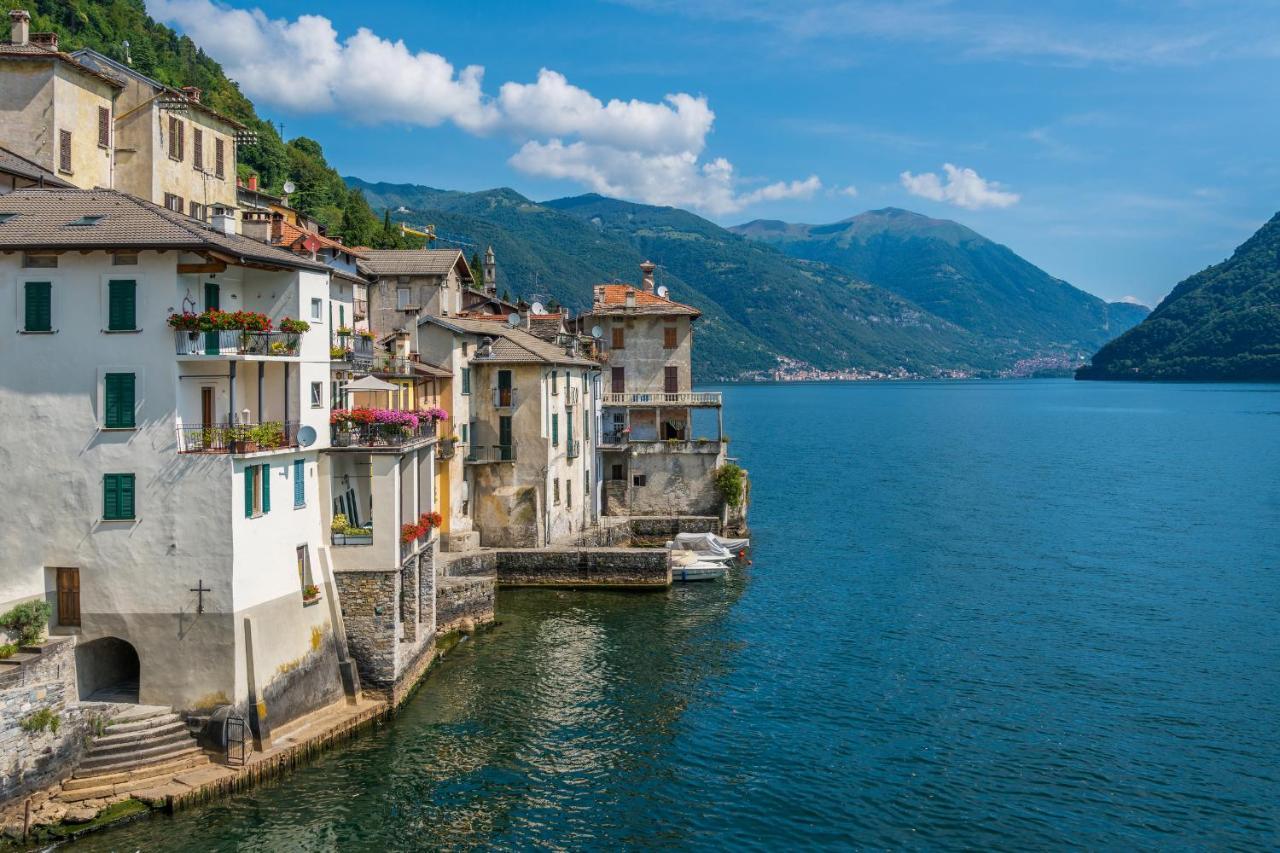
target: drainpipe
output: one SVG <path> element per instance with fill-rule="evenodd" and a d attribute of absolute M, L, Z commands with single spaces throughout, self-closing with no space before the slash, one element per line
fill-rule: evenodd
<path fill-rule="evenodd" d="M 257 389 L 257 419 L 258 423 L 263 423 L 264 401 L 264 392 L 265 362 L 259 361 L 258 366 Z"/>

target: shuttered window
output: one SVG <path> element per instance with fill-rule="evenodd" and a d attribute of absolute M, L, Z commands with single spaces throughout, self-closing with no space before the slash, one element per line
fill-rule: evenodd
<path fill-rule="evenodd" d="M 108 107 L 98 107 L 98 145 L 105 148 L 110 146 L 110 111 Z"/>
<path fill-rule="evenodd" d="M 110 429 L 130 429 L 135 427 L 136 374 L 132 373 L 106 373 L 104 379 L 104 427 Z"/>
<path fill-rule="evenodd" d="M 25 287 L 24 330 L 35 332 L 43 332 L 52 331 L 51 320 L 51 282 L 26 282 Z"/>
<path fill-rule="evenodd" d="M 245 480 L 245 517 L 250 518 L 269 513 L 270 509 L 270 487 L 269 464 L 245 466 L 244 472 Z"/>
<path fill-rule="evenodd" d="M 59 170 L 65 173 L 72 173 L 72 135 L 70 130 L 59 130 Z"/>
<path fill-rule="evenodd" d="M 104 495 L 103 518 L 107 520 L 131 520 L 135 518 L 135 474 L 105 474 L 104 479 Z"/>
<path fill-rule="evenodd" d="M 664 349 L 673 349 L 677 348 L 677 331 L 676 327 L 664 327 Z"/>
<path fill-rule="evenodd" d="M 115 331 L 131 331 L 136 329 L 136 282 L 131 280 L 109 281 L 108 288 L 108 330 Z"/>
<path fill-rule="evenodd" d="M 171 193 L 164 193 L 164 205 L 166 208 L 179 213 L 182 213 L 184 209 L 184 202 L 182 197 Z"/>
<path fill-rule="evenodd" d="M 304 460 L 299 459 L 294 461 L 293 466 L 294 490 L 294 507 L 305 507 L 305 465 Z"/>
<path fill-rule="evenodd" d="M 215 138 L 215 175 L 219 178 L 223 178 L 225 174 L 224 167 L 224 140 L 220 138 Z"/>
<path fill-rule="evenodd" d="M 169 143 L 168 148 L 169 158 L 180 161 L 184 158 L 185 124 L 175 116 L 169 116 Z"/>
<path fill-rule="evenodd" d="M 471 394 L 471 372 L 470 368 L 462 368 L 461 375 L 462 394 L 467 395 Z"/>
<path fill-rule="evenodd" d="M 199 128 L 193 128 L 193 168 L 198 171 L 203 169 L 203 131 Z"/>
<path fill-rule="evenodd" d="M 625 345 L 624 328 L 620 326 L 614 326 L 612 329 L 612 349 L 623 349 Z"/>
<path fill-rule="evenodd" d="M 552 446 L 558 446 L 559 428 L 558 414 L 551 414 L 551 436 Z"/>

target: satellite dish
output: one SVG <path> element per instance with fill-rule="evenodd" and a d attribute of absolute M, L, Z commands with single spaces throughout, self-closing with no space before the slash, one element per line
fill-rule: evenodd
<path fill-rule="evenodd" d="M 666 298 L 670 290 L 665 286 L 659 286 L 656 291 L 658 296 L 662 298 Z"/>
<path fill-rule="evenodd" d="M 303 426 L 299 428 L 297 435 L 297 440 L 302 447 L 309 447 L 316 441 L 317 433 L 314 427 L 310 426 Z"/>
<path fill-rule="evenodd" d="M 514 312 L 507 315 L 506 319 L 507 325 L 514 327 L 520 325 L 520 315 Z"/>
<path fill-rule="evenodd" d="M 296 185 L 291 181 L 286 181 L 283 186 L 283 191 L 285 194 L 289 194 L 293 193 L 296 189 Z"/>
<path fill-rule="evenodd" d="M 591 328 L 590 332 L 592 337 L 596 339 L 602 338 L 603 334 L 603 330 L 601 326 L 596 325 Z"/>
<path fill-rule="evenodd" d="M 535 314 L 541 315 L 546 313 L 546 309 L 541 302 L 534 302 L 530 308 L 530 313 Z"/>

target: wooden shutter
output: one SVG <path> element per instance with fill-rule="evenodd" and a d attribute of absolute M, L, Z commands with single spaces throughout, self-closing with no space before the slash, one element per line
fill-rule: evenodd
<path fill-rule="evenodd" d="M 135 519 L 135 478 L 133 474 L 118 475 L 119 481 L 121 517 L 127 519 Z"/>
<path fill-rule="evenodd" d="M 304 460 L 295 460 L 293 468 L 294 478 L 294 503 L 295 507 L 300 507 L 305 505 L 305 469 Z"/>
<path fill-rule="evenodd" d="M 105 474 L 104 479 L 104 501 L 103 518 L 109 520 L 128 520 L 134 518 L 135 506 L 135 483 L 133 474 Z"/>
<path fill-rule="evenodd" d="M 611 368 L 611 393 L 620 394 L 625 392 L 625 375 L 624 368 L 615 366 Z"/>
<path fill-rule="evenodd" d="M 193 166 L 195 170 L 203 170 L 203 134 L 201 128 L 193 128 Z"/>
<path fill-rule="evenodd" d="M 678 367 L 674 366 L 665 366 L 664 385 L 664 391 L 667 393 L 677 393 L 679 384 L 678 375 Z"/>
<path fill-rule="evenodd" d="M 59 169 L 63 172 L 68 173 L 72 173 L 72 135 L 70 130 L 59 130 Z"/>
<path fill-rule="evenodd" d="M 177 126 L 177 158 L 180 162 L 184 158 L 185 152 L 185 123 L 178 121 Z"/>
<path fill-rule="evenodd" d="M 262 498 L 261 502 L 263 515 L 270 512 L 270 467 L 268 463 L 261 466 L 261 486 Z"/>
<path fill-rule="evenodd" d="M 246 466 L 244 469 L 244 514 L 246 518 L 252 518 L 254 514 L 254 479 L 256 466 Z"/>
<path fill-rule="evenodd" d="M 676 327 L 664 327 L 664 348 L 669 349 L 673 349 L 677 348 L 677 331 Z"/>
<path fill-rule="evenodd" d="M 106 428 L 133 428 L 135 424 L 135 396 L 136 378 L 134 373 L 107 373 L 104 378 L 104 424 Z"/>
<path fill-rule="evenodd" d="M 51 331 L 51 282 L 26 282 L 25 287 L 25 331 Z"/>
<path fill-rule="evenodd" d="M 612 329 L 612 349 L 623 349 L 625 341 L 624 338 L 624 328 L 621 326 L 614 326 Z"/>
<path fill-rule="evenodd" d="M 136 330 L 136 282 L 131 280 L 109 281 L 109 306 L 108 329 L 113 331 L 122 330 Z"/>
<path fill-rule="evenodd" d="M 215 138 L 215 173 L 218 178 L 223 178 L 225 173 L 224 170 L 224 140 L 220 138 Z"/>
<path fill-rule="evenodd" d="M 100 106 L 98 109 L 98 145 L 102 147 L 109 147 L 110 143 L 110 112 L 109 108 Z"/>

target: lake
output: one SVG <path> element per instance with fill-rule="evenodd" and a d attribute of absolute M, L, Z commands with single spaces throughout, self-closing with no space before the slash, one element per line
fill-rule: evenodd
<path fill-rule="evenodd" d="M 76 850 L 401 849 L 406 847 L 693 848 L 1277 848 L 1280 840 L 1280 386 L 1140 385 L 1047 380 L 1015 382 L 816 384 L 724 387 L 730 450 L 752 472 L 754 563 L 723 584 L 694 584 L 652 593 L 503 590 L 498 601 L 500 625 L 451 651 L 396 721 L 270 786 L 172 818 L 160 816 L 79 841 Z"/>

